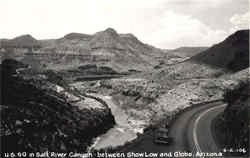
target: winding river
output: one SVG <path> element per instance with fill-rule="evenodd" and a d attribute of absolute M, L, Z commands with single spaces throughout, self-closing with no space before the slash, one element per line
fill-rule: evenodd
<path fill-rule="evenodd" d="M 111 110 L 113 115 L 114 115 L 116 121 L 116 125 L 112 128 L 110 129 L 104 134 L 96 138 L 95 142 L 92 146 L 91 148 L 98 149 L 99 149 L 112 146 L 113 147 L 117 146 L 122 145 L 128 141 L 130 141 L 136 138 L 138 132 L 141 133 L 143 129 L 143 122 L 138 121 L 134 120 L 131 120 L 124 110 L 114 103 L 111 96 L 105 96 L 97 94 L 90 94 L 93 96 L 99 97 L 107 103 Z"/>

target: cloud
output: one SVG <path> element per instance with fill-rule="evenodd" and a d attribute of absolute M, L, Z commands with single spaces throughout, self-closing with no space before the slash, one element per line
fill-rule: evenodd
<path fill-rule="evenodd" d="M 220 29 L 211 27 L 204 23 L 201 18 L 197 18 L 187 12 L 181 12 L 180 10 L 197 10 L 197 14 L 205 8 L 211 8 L 221 6 L 232 0 L 211 0 L 204 2 L 204 0 L 118 0 L 76 0 L 72 1 L 66 0 L 18 0 L 0 0 L 0 38 L 12 38 L 19 35 L 28 33 L 39 39 L 50 38 L 58 38 L 70 32 L 78 32 L 91 34 L 109 27 L 114 27 L 119 33 L 134 33 L 141 41 L 163 48 L 172 48 L 186 45 L 201 46 L 211 45 L 220 41 L 226 37 L 227 33 Z M 176 5 L 179 9 L 175 10 Z"/>
<path fill-rule="evenodd" d="M 243 29 L 249 29 L 249 25 L 250 23 L 249 18 L 250 20 L 250 15 L 249 11 L 243 14 L 237 14 L 233 15 L 230 19 L 230 21 L 233 25 L 232 31 L 233 29 L 233 31 Z"/>
<path fill-rule="evenodd" d="M 0 16 L 1 22 L 0 36 L 5 37 L 11 37 L 25 33 L 31 33 L 40 38 L 45 38 L 62 36 L 63 34 L 74 31 L 79 32 L 93 33 L 107 27 L 115 27 L 124 31 L 128 31 L 133 30 L 134 24 L 139 21 L 141 22 L 145 22 L 144 18 L 146 18 L 142 12 L 147 10 L 147 8 L 157 8 L 164 0 L 151 1 L 153 0 L 125 0 L 76 0 L 72 1 L 66 0 L 26 0 L 21 1 L 19 0 L 0 0 Z"/>
<path fill-rule="evenodd" d="M 227 31 L 213 29 L 208 26 L 204 24 L 199 20 L 187 15 L 181 14 L 176 13 L 171 11 L 166 11 L 162 17 L 154 22 L 157 23 L 158 28 L 150 34 L 147 36 L 145 36 L 145 40 L 146 39 L 155 45 L 156 45 L 163 48 L 166 47 L 170 48 L 174 48 L 178 46 L 208 46 L 212 45 L 221 41 L 227 36 Z"/>
<path fill-rule="evenodd" d="M 193 6 L 203 6 L 207 8 L 213 7 L 217 7 L 221 5 L 224 5 L 232 1 L 233 0 L 207 0 L 205 3 L 204 0 L 167 0 L 166 3 L 184 4 L 189 4 Z"/>

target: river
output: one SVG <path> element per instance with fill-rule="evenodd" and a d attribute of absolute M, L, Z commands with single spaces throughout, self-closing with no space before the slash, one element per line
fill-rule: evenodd
<path fill-rule="evenodd" d="M 105 101 L 108 105 L 111 110 L 113 115 L 114 115 L 116 121 L 116 125 L 112 128 L 110 129 L 104 134 L 97 137 L 94 143 L 90 148 L 99 149 L 112 146 L 113 147 L 117 146 L 122 145 L 128 141 L 130 141 L 136 138 L 137 137 L 137 133 L 142 133 L 144 125 L 144 121 L 134 120 L 132 120 L 129 116 L 124 110 L 114 103 L 111 96 L 105 96 L 98 94 L 90 94 L 90 95 L 98 97 Z"/>

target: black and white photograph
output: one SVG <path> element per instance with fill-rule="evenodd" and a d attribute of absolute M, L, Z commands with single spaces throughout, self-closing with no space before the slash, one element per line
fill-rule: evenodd
<path fill-rule="evenodd" d="M 250 0 L 0 0 L 0 158 L 190 158 L 250 158 L 249 146 L 250 128 L 250 81 L 249 52 Z"/>

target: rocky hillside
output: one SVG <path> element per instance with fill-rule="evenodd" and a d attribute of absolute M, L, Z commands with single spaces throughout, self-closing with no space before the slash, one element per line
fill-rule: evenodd
<path fill-rule="evenodd" d="M 241 30 L 236 32 L 220 43 L 215 45 L 207 50 L 191 58 L 191 61 L 193 61 L 223 68 L 225 68 L 231 71 L 238 71 L 243 69 L 249 67 L 249 30 Z"/>
<path fill-rule="evenodd" d="M 172 65 L 165 68 L 159 69 L 158 71 L 151 74 L 145 74 L 146 78 L 154 81 L 162 86 L 166 93 L 161 96 L 157 99 L 158 104 L 149 105 L 157 110 L 158 109 L 163 112 L 168 111 L 174 110 L 180 108 L 184 108 L 191 105 L 195 103 L 217 99 L 222 99 L 223 92 L 226 88 L 232 84 L 237 86 L 238 82 L 245 81 L 249 79 L 249 63 L 244 61 L 249 60 L 248 35 L 248 31 L 239 31 L 234 34 L 230 36 L 223 42 L 214 46 L 184 62 L 177 64 Z M 221 66 L 210 63 L 203 62 L 203 60 L 208 59 L 212 61 L 217 61 L 218 63 L 229 62 L 229 58 L 231 63 L 239 63 L 237 64 L 232 64 L 229 70 L 239 70 L 236 72 L 228 71 L 228 67 Z M 224 54 L 226 53 L 233 54 L 237 54 L 240 50 L 244 52 L 242 57 L 239 59 L 237 55 L 228 58 L 229 55 Z M 216 50 L 217 55 L 211 55 L 211 50 Z M 238 64 L 242 64 L 242 67 L 239 67 Z M 199 60 L 198 62 L 198 57 L 203 57 Z M 226 48 L 228 50 L 225 52 Z"/>
<path fill-rule="evenodd" d="M 170 89 L 176 85 L 184 83 L 191 79 L 203 79 L 216 78 L 226 73 L 239 71 L 245 69 L 249 67 L 249 38 L 248 40 L 249 30 L 244 30 L 242 31 L 238 31 L 227 38 L 222 42 L 198 54 L 183 62 L 162 68 L 152 74 L 146 74 L 147 77 L 160 83 L 160 84 L 168 89 Z"/>
<path fill-rule="evenodd" d="M 134 35 L 130 34 L 119 34 L 113 29 L 109 28 L 103 31 L 98 32 L 93 35 L 89 35 L 76 33 L 72 33 L 64 36 L 63 38 L 57 39 L 49 44 L 44 44 L 42 52 L 48 53 L 69 54 L 78 54 L 87 56 L 89 58 L 90 56 L 89 62 L 95 63 L 99 65 L 106 65 L 111 67 L 117 70 L 124 70 L 135 69 L 144 70 L 152 67 L 157 64 L 157 60 L 154 58 L 161 56 L 163 52 L 159 49 L 150 46 L 139 41 Z"/>
<path fill-rule="evenodd" d="M 151 118 L 160 118 L 165 115 L 173 116 L 177 112 L 194 104 L 214 100 L 218 100 L 222 99 L 224 90 L 230 86 L 235 85 L 242 81 L 245 81 L 249 79 L 249 67 L 235 73 L 230 72 L 224 68 L 201 63 L 189 60 L 181 63 L 157 69 L 153 72 L 146 72 L 119 79 L 114 79 L 95 83 L 93 82 L 89 83 L 89 85 L 85 84 L 84 87 L 89 87 L 90 91 L 92 91 L 106 95 L 110 95 L 116 101 L 119 106 L 124 108 L 131 117 L 144 120 Z M 232 49 L 238 49 L 237 47 Z M 229 49 L 228 51 L 233 51 Z"/>
<path fill-rule="evenodd" d="M 33 152 L 55 151 L 66 152 L 72 151 L 79 152 L 85 151 L 87 147 L 91 144 L 91 139 L 106 131 L 114 125 L 114 118 L 109 108 L 99 103 L 95 100 L 83 97 L 80 102 L 74 103 L 80 97 L 63 87 L 61 87 L 65 84 L 62 79 L 52 72 L 38 73 L 35 71 L 31 71 L 29 66 L 11 59 L 3 61 L 0 68 L 2 77 L 1 86 L 1 102 L 0 106 L 1 118 L 1 128 L 0 132 L 1 140 L 1 151 L 4 152 L 28 151 Z"/>
<path fill-rule="evenodd" d="M 65 69 L 74 67 L 87 64 L 94 64 L 111 67 L 113 69 L 117 71 L 121 71 L 136 70 L 140 71 L 152 69 L 154 66 L 159 64 L 158 58 L 165 56 L 166 58 L 170 57 L 165 55 L 163 51 L 154 47 L 141 42 L 135 36 L 131 34 L 118 34 L 112 27 L 107 29 L 96 33 L 92 35 L 83 34 L 77 33 L 70 33 L 59 39 L 41 40 L 37 42 L 34 38 L 28 35 L 18 37 L 14 39 L 2 42 L 1 47 L 4 48 L 8 48 L 8 51 L 14 53 L 16 57 L 23 51 L 22 56 L 26 55 L 33 56 L 39 60 L 42 60 L 46 66 L 50 69 Z M 25 43 L 29 43 L 30 47 L 37 46 L 39 48 L 31 51 L 16 50 L 16 47 L 21 48 L 29 46 Z M 14 50 L 9 50 L 13 43 Z"/>
<path fill-rule="evenodd" d="M 224 98 L 224 100 L 229 104 L 223 113 L 223 114 L 218 117 L 215 124 L 216 134 L 221 145 L 223 149 L 224 148 L 230 149 L 231 148 L 234 150 L 232 154 L 236 156 L 243 156 L 243 155 L 247 156 L 249 153 L 249 137 L 250 125 L 249 121 L 250 107 L 250 84 L 249 80 L 246 82 L 242 82 L 237 86 L 231 89 L 229 88 L 225 91 Z M 239 151 L 235 150 L 239 149 Z"/>

